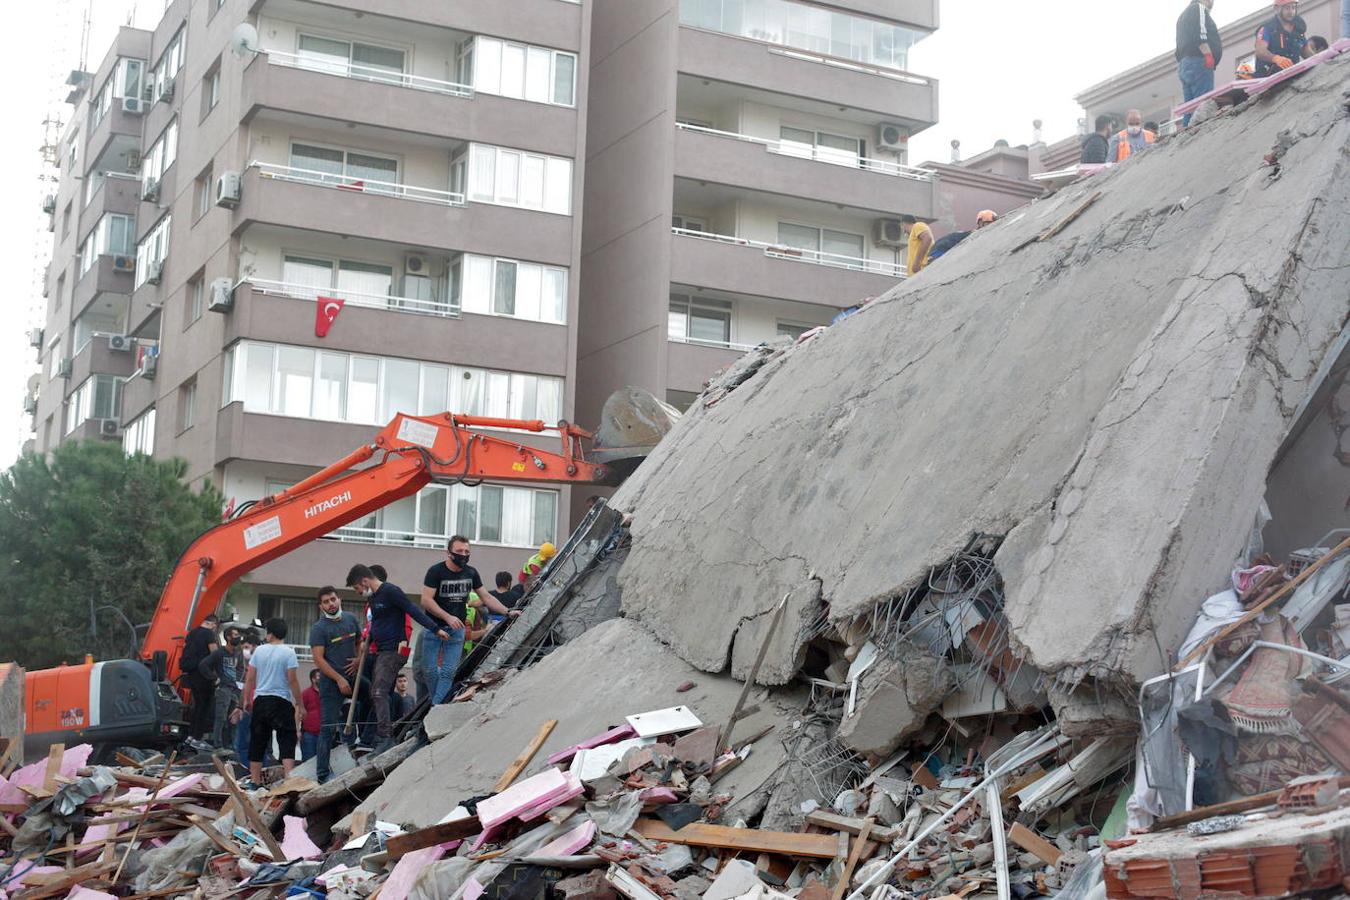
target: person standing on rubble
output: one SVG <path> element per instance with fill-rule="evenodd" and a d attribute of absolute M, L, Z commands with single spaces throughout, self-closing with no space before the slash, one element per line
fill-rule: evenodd
<path fill-rule="evenodd" d="M 417 623 L 443 641 L 450 641 L 450 633 L 409 600 L 400 587 L 376 578 L 370 567 L 358 564 L 352 567 L 347 576 L 347 586 L 359 591 L 366 596 L 369 607 L 369 642 L 378 648 L 374 655 L 372 671 L 371 698 L 376 718 L 377 752 L 387 749 L 392 737 L 392 724 L 389 693 L 404 662 L 398 646 L 404 640 L 406 616 L 411 616 Z"/>
<path fill-rule="evenodd" d="M 263 760 L 275 736 L 284 774 L 288 777 L 294 767 L 299 730 L 304 716 L 302 693 L 298 679 L 298 661 L 295 651 L 285 643 L 288 628 L 284 619 L 272 618 L 266 622 L 266 640 L 253 654 L 248 665 L 244 691 L 244 707 L 252 715 L 249 754 L 250 784 L 247 789 L 253 789 L 261 785 Z"/>
<path fill-rule="evenodd" d="M 1214 90 L 1214 71 L 1222 57 L 1223 49 L 1221 35 L 1210 13 L 1214 0 L 1191 0 L 1177 20 L 1175 56 L 1178 62 L 1178 75 L 1183 88 L 1183 101 L 1187 102 Z M 1188 126 L 1192 115 L 1188 113 L 1183 117 L 1182 126 Z"/>
<path fill-rule="evenodd" d="M 233 747 L 246 663 L 242 651 L 242 630 L 234 625 L 224 628 L 223 645 L 212 652 L 198 665 L 198 671 L 208 680 L 214 683 L 213 710 L 213 725 L 210 736 L 211 744 L 217 748 Z"/>
<path fill-rule="evenodd" d="M 444 629 L 424 638 L 421 653 L 432 704 L 440 704 L 450 695 L 465 641 L 465 623 L 471 593 L 475 593 L 490 610 L 503 616 L 518 617 L 519 611 L 509 610 L 485 589 L 480 574 L 470 563 L 470 542 L 462 535 L 453 535 L 448 542 L 446 560 L 433 565 L 427 570 L 421 595 L 423 611 L 444 623 Z"/>
<path fill-rule="evenodd" d="M 320 717 L 315 753 L 317 757 L 316 778 L 321 785 L 331 776 L 330 757 L 335 735 L 340 731 L 342 699 L 349 696 L 355 704 L 361 694 L 360 685 L 353 684 L 360 650 L 362 628 L 355 615 L 342 609 L 336 587 L 324 586 L 318 591 L 317 600 L 320 616 L 310 629 L 309 640 L 313 659 L 319 676 L 318 693 Z"/>
<path fill-rule="evenodd" d="M 1109 144 L 1107 156 L 1108 162 L 1121 163 L 1134 154 L 1155 143 L 1157 137 L 1154 133 L 1143 128 L 1142 113 L 1137 109 L 1130 109 L 1126 116 L 1126 128 L 1114 135 Z"/>
<path fill-rule="evenodd" d="M 1104 164 L 1107 160 L 1108 145 L 1112 121 L 1109 115 L 1098 115 L 1095 120 L 1095 131 L 1082 138 L 1080 149 L 1080 164 Z"/>
<path fill-rule="evenodd" d="M 913 215 L 902 215 L 900 219 L 902 233 L 907 237 L 907 259 L 906 272 L 908 276 L 917 275 L 927 264 L 934 241 L 931 229 L 927 224 L 920 222 Z"/>
<path fill-rule="evenodd" d="M 191 694 L 192 707 L 189 728 L 189 738 L 199 740 L 208 735 L 212 723 L 214 684 L 198 671 L 201 662 L 220 646 L 216 630 L 219 626 L 219 617 L 212 612 L 206 616 L 201 625 L 191 630 L 187 635 L 179 662 L 180 671 Z"/>
<path fill-rule="evenodd" d="M 1274 16 L 1258 28 L 1255 39 L 1255 78 L 1264 78 L 1290 67 L 1303 59 L 1306 42 L 1306 23 L 1297 13 L 1297 0 L 1274 0 Z"/>

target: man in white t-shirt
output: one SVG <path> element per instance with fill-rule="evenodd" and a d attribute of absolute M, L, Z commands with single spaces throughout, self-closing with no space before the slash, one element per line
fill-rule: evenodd
<path fill-rule="evenodd" d="M 243 695 L 245 711 L 251 713 L 249 756 L 250 783 L 244 786 L 249 790 L 261 785 L 263 758 L 275 735 L 285 776 L 294 768 L 299 727 L 303 719 L 304 710 L 298 676 L 298 660 L 293 649 L 284 643 L 288 628 L 282 618 L 271 618 L 266 623 L 266 641 L 254 651 L 249 661 Z"/>

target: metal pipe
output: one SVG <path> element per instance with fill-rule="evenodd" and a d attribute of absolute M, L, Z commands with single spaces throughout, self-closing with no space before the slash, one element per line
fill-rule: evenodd
<path fill-rule="evenodd" d="M 1306 657 L 1322 663 L 1342 669 L 1350 669 L 1350 665 L 1334 659 L 1303 649 L 1282 644 L 1258 640 L 1248 647 L 1238 659 L 1203 692 L 1202 697 L 1209 694 L 1234 672 L 1258 648 L 1267 648 L 1285 651 Z"/>

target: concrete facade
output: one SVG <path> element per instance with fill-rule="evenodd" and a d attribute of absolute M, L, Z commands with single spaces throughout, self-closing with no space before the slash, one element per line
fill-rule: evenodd
<path fill-rule="evenodd" d="M 591 4 L 557 0 L 523 0 L 507 8 L 490 0 L 436 6 L 392 0 L 226 0 L 222 3 L 173 0 L 153 31 L 124 29 L 75 97 L 53 212 L 54 249 L 34 421 L 39 453 L 72 438 L 121 439 L 128 450 L 187 459 L 190 480 L 211 482 L 238 504 L 295 482 L 369 440 L 397 403 L 444 409 L 459 386 L 452 378 L 496 378 L 511 396 L 480 395 L 482 404 L 517 405 L 548 381 L 546 420 L 574 420 Z M 411 594 L 461 523 L 455 509 L 476 503 L 475 563 L 488 579 L 498 570 L 516 571 L 540 541 L 562 536 L 570 519 L 571 489 L 530 484 L 502 494 L 495 523 L 487 494 L 430 493 L 261 567 L 247 576 L 238 596 L 238 615 L 299 614 L 319 585 L 341 582 L 351 563 L 382 563 Z M 316 295 L 348 300 L 327 339 L 314 336 Z M 358 367 L 376 366 L 377 408 L 354 413 Z M 224 173 L 241 174 L 240 202 L 232 208 L 215 202 Z M 232 48 L 232 34 L 245 21 L 257 31 L 259 52 Z M 232 309 L 211 310 L 211 283 L 220 278 L 232 285 Z M 502 307 L 501 273 L 513 262 L 515 310 Z M 323 366 L 344 372 L 326 383 L 337 405 L 318 405 Z M 271 386 L 243 397 L 266 356 Z M 115 349 L 110 336 L 130 336 L 130 349 Z"/>
<path fill-rule="evenodd" d="M 938 85 L 934 80 L 907 72 L 900 57 L 879 66 L 858 48 L 792 45 L 794 39 L 766 24 L 751 37 L 736 5 L 668 0 L 595 0 L 582 274 L 585 290 L 578 344 L 578 421 L 593 421 L 610 391 L 631 384 L 682 407 L 713 373 L 749 346 L 824 323 L 860 296 L 876 296 L 893 286 L 903 275 L 903 254 L 896 246 L 876 241 L 878 221 L 907 213 L 932 220 L 940 204 L 932 174 L 907 168 L 905 154 L 877 145 L 883 122 L 907 136 L 937 121 Z M 938 26 L 937 0 L 834 0 L 811 5 L 835 17 L 852 17 L 869 28 L 898 28 L 906 40 L 918 40 Z"/>

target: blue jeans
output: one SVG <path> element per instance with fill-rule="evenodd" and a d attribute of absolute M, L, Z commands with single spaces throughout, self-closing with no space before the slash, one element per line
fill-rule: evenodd
<path fill-rule="evenodd" d="M 1341 38 L 1350 38 L 1350 0 L 1342 0 L 1341 9 Z"/>
<path fill-rule="evenodd" d="M 444 702 L 451 692 L 455 675 L 462 653 L 464 641 L 464 630 L 449 631 L 450 637 L 448 641 L 442 640 L 433 633 L 427 633 L 423 635 L 422 661 L 433 705 Z"/>
<path fill-rule="evenodd" d="M 314 756 L 316 752 L 318 737 L 317 733 L 302 732 L 300 736 L 300 754 L 299 761 L 304 761 Z"/>
<path fill-rule="evenodd" d="M 1207 68 L 1204 57 L 1188 56 L 1181 59 L 1178 66 L 1178 73 L 1183 89 L 1183 101 L 1187 102 L 1214 90 L 1214 70 Z M 1192 113 L 1186 113 L 1183 118 L 1183 127 L 1188 126 Z"/>
<path fill-rule="evenodd" d="M 330 757 L 333 744 L 341 739 L 344 722 L 340 718 L 344 698 L 334 682 L 326 677 L 321 677 L 319 681 L 319 691 L 321 710 L 321 724 L 315 751 L 317 758 L 316 779 L 321 785 L 331 777 Z"/>

